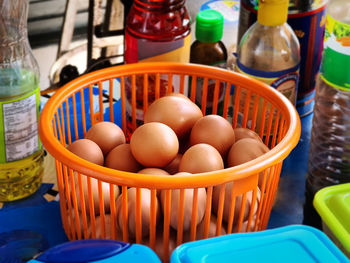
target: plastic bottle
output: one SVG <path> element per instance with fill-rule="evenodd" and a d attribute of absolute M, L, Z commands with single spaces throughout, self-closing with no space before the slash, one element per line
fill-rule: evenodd
<path fill-rule="evenodd" d="M 323 54 L 320 72 L 316 89 L 314 112 L 312 125 L 308 165 L 308 174 L 306 182 L 306 191 L 304 211 L 304 223 L 319 227 L 321 226 L 321 220 L 317 215 L 312 206 L 313 198 L 316 192 L 324 187 L 332 185 L 350 182 L 350 84 L 350 2 L 347 0 L 331 0 L 327 7 L 327 19 Z"/>
<path fill-rule="evenodd" d="M 299 75 L 299 81 L 296 108 L 301 118 L 313 112 L 315 89 L 316 81 L 316 77 L 319 71 L 322 55 L 323 45 L 319 45 L 323 42 L 326 16 L 326 8 L 327 0 L 290 0 L 288 10 L 288 17 L 287 22 L 295 32 L 300 44 L 300 55 L 301 57 Z M 239 42 L 243 35 L 253 23 L 257 20 L 258 0 L 240 0 L 241 2 L 239 16 L 239 26 L 237 38 Z"/>
<path fill-rule="evenodd" d="M 281 92 L 295 105 L 296 99 L 299 76 L 298 72 L 300 59 L 300 49 L 298 40 L 290 26 L 286 23 L 288 12 L 288 0 L 267 0 L 259 2 L 258 19 L 247 31 L 243 36 L 238 46 L 236 71 L 264 82 Z M 261 117 L 258 116 L 257 123 L 261 122 Z M 254 100 L 252 100 L 251 107 L 253 107 Z M 244 98 L 240 101 L 244 104 Z M 259 105 L 262 107 L 262 101 Z M 249 121 L 247 126 L 251 125 Z"/>
<path fill-rule="evenodd" d="M 191 32 L 189 15 L 185 6 L 185 0 L 135 0 L 128 14 L 125 29 L 125 50 L 124 57 L 127 64 L 131 63 L 157 61 L 189 62 L 191 41 Z M 137 89 L 136 100 L 137 109 L 136 116 L 136 120 L 131 121 L 130 125 L 135 127 L 136 123 L 141 125 L 143 118 L 143 113 L 142 109 L 143 101 L 143 89 Z M 155 76 L 149 76 L 148 104 L 155 100 Z M 126 111 L 127 119 L 131 120 L 131 92 L 130 81 L 126 81 L 127 89 L 126 88 L 128 102 L 126 106 Z M 162 75 L 160 81 L 160 96 L 164 95 L 167 91 L 167 76 Z M 143 81 L 143 77 L 139 77 L 136 81 L 136 85 L 142 85 Z M 179 85 L 174 79 L 173 84 L 174 91 L 178 91 Z"/>
<path fill-rule="evenodd" d="M 36 191 L 41 184 L 43 172 L 43 160 L 44 152 L 38 136 L 38 127 L 40 94 L 38 85 L 39 81 L 39 73 L 38 66 L 31 50 L 27 35 L 27 27 L 28 1 L 18 0 L 4 0 L 0 2 L 0 36 L 0 143 L 0 201 L 10 201 L 19 199 L 30 195 Z"/>
<path fill-rule="evenodd" d="M 190 55 L 190 62 L 194 63 L 226 68 L 227 52 L 226 48 L 222 41 L 224 18 L 220 12 L 213 10 L 205 10 L 199 12 L 196 17 L 196 28 L 195 33 L 196 39 L 191 46 Z M 209 79 L 208 84 L 207 107 L 208 111 L 212 112 L 215 85 L 215 81 Z M 202 102 L 202 97 L 203 79 L 197 79 L 196 97 L 195 101 L 200 106 Z M 221 114 L 224 94 L 224 83 L 220 83 L 218 98 L 218 108 L 214 111 L 218 110 L 218 113 Z"/>

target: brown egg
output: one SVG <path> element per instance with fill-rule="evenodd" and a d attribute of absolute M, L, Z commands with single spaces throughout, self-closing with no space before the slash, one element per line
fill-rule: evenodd
<path fill-rule="evenodd" d="M 235 135 L 231 124 L 224 118 L 218 115 L 208 115 L 199 119 L 194 125 L 191 131 L 190 138 L 190 144 L 193 145 L 201 143 L 205 143 L 210 145 L 217 149 L 224 159 L 228 151 L 235 141 Z"/>
<path fill-rule="evenodd" d="M 217 219 L 215 215 L 213 214 L 211 214 L 210 219 L 208 233 L 208 238 L 214 237 L 217 236 L 216 233 Z M 204 238 L 205 222 L 205 216 L 202 221 L 197 225 L 196 236 L 196 240 L 199 240 Z M 186 241 L 190 241 L 190 231 L 184 233 L 184 240 Z M 226 233 L 226 231 L 223 225 L 222 225 L 220 230 L 219 235 L 225 235 Z"/>
<path fill-rule="evenodd" d="M 227 163 L 229 167 L 231 167 L 242 164 L 249 161 L 253 160 L 269 151 L 269 148 L 262 142 L 255 139 L 249 138 L 243 138 L 232 145 L 227 158 Z"/>
<path fill-rule="evenodd" d="M 180 172 L 198 173 L 207 172 L 224 169 L 224 165 L 223 160 L 219 152 L 212 146 L 208 144 L 201 143 L 193 146 L 188 149 L 184 154 L 180 162 L 179 169 Z"/>
<path fill-rule="evenodd" d="M 165 165 L 164 170 L 168 172 L 170 174 L 174 174 L 178 173 L 179 169 L 180 162 L 182 158 L 183 155 L 179 153 L 178 153 L 176 157 L 166 166 Z"/>
<path fill-rule="evenodd" d="M 111 150 L 115 147 L 121 144 L 125 143 L 126 139 L 124 134 L 122 130 L 119 126 L 112 122 L 111 122 L 103 121 L 105 122 L 100 122 L 93 125 L 87 132 L 85 136 L 86 139 L 89 139 L 93 141 L 98 144 L 102 151 L 105 156 L 110 150 Z"/>
<path fill-rule="evenodd" d="M 188 134 L 196 121 L 203 116 L 203 115 L 199 107 L 194 103 L 188 99 L 178 96 L 165 96 L 153 102 L 148 108 L 144 116 L 144 123 L 155 122 L 160 122 L 165 124 L 169 126 L 175 132 L 179 139 Z"/>
<path fill-rule="evenodd" d="M 166 95 L 167 96 L 175 96 L 189 100 L 191 99 L 189 98 L 185 95 L 181 93 L 175 92 L 173 92 Z"/>
<path fill-rule="evenodd" d="M 99 185 L 98 180 L 94 178 L 90 178 L 91 184 L 91 191 L 93 202 L 94 212 L 95 216 L 100 214 L 99 195 Z M 101 182 L 101 185 L 103 201 L 104 210 L 107 214 L 110 210 L 110 184 L 105 182 Z M 90 211 L 89 206 L 89 188 L 87 180 L 87 176 L 82 175 L 82 190 L 84 198 L 85 208 L 88 213 Z M 82 201 L 80 201 L 80 192 L 78 180 L 78 174 L 74 173 L 75 179 L 75 184 L 76 190 L 75 188 L 77 198 L 78 206 L 79 210 L 82 211 Z M 119 188 L 115 185 L 111 185 L 114 187 L 114 191 L 115 199 L 119 196 Z"/>
<path fill-rule="evenodd" d="M 251 138 L 256 139 L 260 141 L 262 141 L 259 135 L 255 132 L 247 128 L 243 128 L 239 127 L 234 129 L 235 138 L 235 142 L 236 142 L 241 139 L 246 138 Z"/>
<path fill-rule="evenodd" d="M 96 164 L 103 166 L 104 162 L 104 157 L 102 151 L 98 145 L 94 142 L 88 139 L 79 139 L 67 146 L 67 149 L 81 158 L 93 163 Z"/>
<path fill-rule="evenodd" d="M 228 222 L 230 213 L 232 191 L 234 183 L 226 183 L 224 199 L 223 217 L 223 221 Z M 242 194 L 235 197 L 234 217 L 233 222 L 233 226 L 238 222 L 239 216 L 241 210 L 242 202 Z M 212 211 L 217 214 L 219 207 L 220 187 L 216 186 L 213 190 L 212 203 Z M 247 220 L 249 215 L 249 210 L 252 204 L 253 191 L 249 191 L 246 195 L 246 204 L 244 209 L 244 213 L 243 220 Z M 257 203 L 254 204 L 254 208 L 253 213 L 255 214 L 258 208 L 258 204 L 260 200 L 261 193 L 258 187 L 257 196 Z"/>
<path fill-rule="evenodd" d="M 100 216 L 96 216 L 95 221 L 95 229 L 96 233 L 95 234 L 95 238 L 113 239 L 112 220 L 112 216 L 109 214 L 105 214 L 104 226 L 105 230 L 105 235 L 103 235 L 103 224 L 102 217 Z M 115 233 L 116 240 L 121 241 L 123 241 L 123 237 L 122 232 L 119 228 L 117 224 L 116 226 Z M 88 234 L 89 238 L 93 238 L 92 233 L 92 227 L 90 226 L 88 230 Z"/>
<path fill-rule="evenodd" d="M 184 191 L 183 226 L 183 231 L 187 231 L 190 229 L 192 216 L 193 203 L 194 193 L 194 189 L 185 189 Z M 180 190 L 176 189 L 171 191 L 171 195 L 170 218 L 170 224 L 173 229 L 178 229 L 179 212 L 180 200 Z M 198 194 L 197 213 L 196 224 L 198 225 L 202 220 L 204 216 L 206 204 L 206 192 L 205 188 L 198 188 Z M 165 213 L 164 208 L 165 210 L 165 196 L 166 192 L 162 190 L 161 195 L 161 206 L 163 210 L 163 214 Z"/>
<path fill-rule="evenodd" d="M 151 202 L 151 191 L 148 189 L 142 188 L 140 189 L 141 199 L 141 211 L 142 233 L 143 238 L 149 234 L 151 218 L 150 216 Z M 128 218 L 128 222 L 129 238 L 136 238 L 136 202 L 137 204 L 136 195 L 136 188 L 129 188 L 127 191 L 127 196 Z M 123 211 L 122 213 L 123 206 L 123 202 L 122 195 L 120 195 L 116 202 L 117 223 L 120 229 L 123 229 Z M 160 211 L 159 204 L 157 198 L 154 200 L 156 201 L 155 205 L 156 209 L 156 219 L 159 223 Z"/>
<path fill-rule="evenodd" d="M 137 172 L 141 174 L 160 175 L 168 175 L 170 174 L 166 171 L 162 169 L 158 168 L 145 168 L 139 171 Z"/>
<path fill-rule="evenodd" d="M 121 144 L 112 149 L 107 155 L 105 159 L 105 166 L 109 168 L 130 172 L 136 172 L 142 169 L 142 165 L 138 163 L 132 154 L 130 144 Z"/>
<path fill-rule="evenodd" d="M 171 128 L 166 125 L 162 123 L 156 122 L 152 122 L 141 125 L 137 128 L 132 135 L 130 142 L 131 150 L 133 155 L 137 161 L 146 167 L 163 167 L 170 163 L 176 156 L 178 152 L 179 147 L 179 143 L 177 137 L 175 133 Z"/>

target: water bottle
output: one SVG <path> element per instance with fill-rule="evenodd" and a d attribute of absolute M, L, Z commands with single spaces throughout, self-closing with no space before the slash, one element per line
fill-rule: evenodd
<path fill-rule="evenodd" d="M 332 185 L 350 182 L 350 69 L 350 2 L 347 0 L 332 0 L 327 7 L 327 20 L 325 33 L 324 48 L 320 72 L 317 80 L 314 111 L 312 126 L 308 165 L 308 174 L 306 182 L 306 189 L 304 213 L 304 223 L 321 228 L 321 221 L 317 214 L 313 209 L 312 204 L 313 198 L 316 192 L 324 187 Z"/>

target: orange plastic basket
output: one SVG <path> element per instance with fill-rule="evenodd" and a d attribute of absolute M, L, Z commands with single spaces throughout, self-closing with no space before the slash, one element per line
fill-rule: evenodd
<path fill-rule="evenodd" d="M 168 261 L 172 249 L 184 242 L 227 233 L 263 230 L 266 229 L 278 184 L 283 161 L 297 144 L 300 136 L 300 121 L 294 106 L 281 94 L 267 85 L 239 74 L 217 68 L 192 64 L 153 62 L 132 64 L 108 68 L 87 74 L 74 80 L 58 90 L 46 104 L 41 114 L 39 126 L 39 133 L 44 147 L 55 158 L 62 220 L 65 231 L 70 240 L 93 238 L 107 238 L 149 245 L 164 261 Z M 256 131 L 271 150 L 262 156 L 241 165 L 217 171 L 179 177 L 139 174 L 116 170 L 93 164 L 78 157 L 67 150 L 66 145 L 79 138 L 83 137 L 90 126 L 97 122 L 109 120 L 120 124 L 126 134 L 137 127 L 136 116 L 136 104 L 144 113 L 152 100 L 164 95 L 160 78 L 164 75 L 168 77 L 168 93 L 176 91 L 186 94 L 186 89 L 190 90 L 189 98 L 195 102 L 197 80 L 201 80 L 203 84 L 201 103 L 203 113 L 217 114 L 220 110 L 222 116 L 232 122 L 233 127 L 242 126 Z M 185 214 L 189 212 L 184 210 L 185 188 L 193 191 L 191 219 L 189 229 L 184 228 Z M 142 188 L 150 189 L 149 221 L 145 221 L 141 210 Z M 200 188 L 205 188 L 206 192 L 204 215 L 199 227 L 196 223 L 198 212 Z M 178 209 L 171 211 L 171 192 L 179 188 Z M 131 186 L 136 188 L 136 197 L 135 206 L 128 206 L 128 190 Z M 157 216 L 158 198 L 156 194 L 164 190 L 165 201 L 161 211 L 161 217 Z M 109 183 L 109 210 L 105 206 L 106 197 L 102 192 L 102 183 Z M 93 201 L 92 178 L 97 179 L 98 192 Z M 121 209 L 117 210 L 115 199 L 119 191 L 122 202 Z M 229 202 L 229 217 L 224 220 L 224 202 Z M 177 217 L 177 230 L 170 226 L 170 221 L 173 216 Z M 233 183 L 230 195 L 225 195 L 226 187 L 228 183 Z M 214 192 L 218 193 L 215 212 L 213 206 Z M 128 105 L 131 105 L 132 113 L 130 119 L 127 118 Z M 259 176 L 263 178 L 263 184 L 258 188 Z M 213 90 L 208 89 L 208 83 L 215 83 Z M 253 101 L 256 106 L 260 100 L 261 106 L 248 107 Z M 122 225 L 118 227 L 117 218 L 122 217 Z M 94 209 L 94 202 L 98 203 L 98 209 Z M 219 101 L 220 92 L 224 99 Z M 238 205 L 238 214 L 234 211 Z M 82 192 L 87 189 L 87 196 Z M 130 225 L 135 230 L 130 232 Z"/>

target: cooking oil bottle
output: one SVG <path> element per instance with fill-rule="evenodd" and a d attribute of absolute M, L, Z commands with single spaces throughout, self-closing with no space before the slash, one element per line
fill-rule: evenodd
<path fill-rule="evenodd" d="M 2 0 L 0 3 L 0 70 L 0 202 L 12 201 L 26 197 L 35 192 L 41 184 L 43 172 L 43 160 L 44 152 L 39 139 L 38 132 L 39 106 L 40 101 L 39 82 L 39 71 L 37 63 L 32 53 L 27 34 L 28 1 L 18 0 Z"/>

